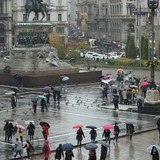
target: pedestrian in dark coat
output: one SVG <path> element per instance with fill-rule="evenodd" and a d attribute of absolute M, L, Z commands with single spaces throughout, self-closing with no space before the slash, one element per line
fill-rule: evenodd
<path fill-rule="evenodd" d="M 106 143 L 108 140 L 110 145 L 110 137 L 111 131 L 108 129 L 104 129 L 102 136 L 103 137 L 105 137 Z"/>
<path fill-rule="evenodd" d="M 66 151 L 65 154 L 65 160 L 72 160 L 72 159 L 74 156 L 73 151 Z"/>
<path fill-rule="evenodd" d="M 159 118 L 156 123 L 159 134 L 159 139 L 160 137 L 160 118 Z"/>
<path fill-rule="evenodd" d="M 34 139 L 35 126 L 31 121 L 27 128 L 28 130 L 28 134 L 30 138 L 30 141 Z"/>
<path fill-rule="evenodd" d="M 12 94 L 11 97 L 11 104 L 13 110 L 16 106 L 17 101 L 16 94 Z"/>
<path fill-rule="evenodd" d="M 9 122 L 7 121 L 3 129 L 5 132 L 5 142 L 9 142 Z"/>
<path fill-rule="evenodd" d="M 32 145 L 29 140 L 26 140 L 26 142 L 23 148 L 26 148 L 27 155 L 28 159 L 32 158 L 30 156 L 30 152 L 34 150 L 33 146 Z"/>
<path fill-rule="evenodd" d="M 91 142 L 95 142 L 96 136 L 97 138 L 97 133 L 95 129 L 93 128 L 91 129 L 89 135 L 90 133 Z"/>
<path fill-rule="evenodd" d="M 159 154 L 157 148 L 154 146 L 153 146 L 151 151 L 152 159 L 153 160 L 159 160 Z"/>
<path fill-rule="evenodd" d="M 64 158 L 64 154 L 62 148 L 62 144 L 58 144 L 60 145 L 56 148 L 55 159 L 56 160 L 61 160 L 62 155 Z"/>
<path fill-rule="evenodd" d="M 9 129 L 8 141 L 9 143 L 10 139 L 12 144 L 12 138 L 13 134 L 15 131 L 14 127 L 12 123 L 9 123 L 9 127 L 8 125 Z"/>
<path fill-rule="evenodd" d="M 48 110 L 46 103 L 45 98 L 42 98 L 40 103 L 41 107 L 41 112 L 44 112 L 44 108 L 45 108 L 47 112 Z"/>
<path fill-rule="evenodd" d="M 77 136 L 76 137 L 77 141 L 77 145 L 81 145 L 81 143 L 84 136 L 85 139 L 85 136 L 81 127 L 77 130 Z"/>
<path fill-rule="evenodd" d="M 119 109 L 118 105 L 119 101 L 118 100 L 118 96 L 114 96 L 113 98 L 114 110 Z"/>
<path fill-rule="evenodd" d="M 114 136 L 113 140 L 119 141 L 118 140 L 120 131 L 119 127 L 115 122 L 114 130 L 114 134 L 113 132 Z"/>
<path fill-rule="evenodd" d="M 102 144 L 101 149 L 101 151 L 100 160 L 105 160 L 107 155 L 107 147 L 104 147 Z"/>
<path fill-rule="evenodd" d="M 37 103 L 33 103 L 32 106 L 32 107 L 34 111 L 35 114 L 37 110 Z"/>
<path fill-rule="evenodd" d="M 134 125 L 133 124 L 129 124 L 129 128 L 130 140 L 132 140 L 133 133 L 135 132 Z"/>

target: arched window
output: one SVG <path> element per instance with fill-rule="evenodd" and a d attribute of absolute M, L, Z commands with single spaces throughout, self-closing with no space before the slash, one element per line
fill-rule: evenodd
<path fill-rule="evenodd" d="M 5 26 L 2 24 L 0 24 L 0 45 L 4 45 L 5 43 Z"/>

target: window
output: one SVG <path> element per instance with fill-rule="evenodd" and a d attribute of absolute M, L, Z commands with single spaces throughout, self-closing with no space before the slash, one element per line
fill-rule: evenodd
<path fill-rule="evenodd" d="M 57 33 L 64 33 L 64 27 L 57 27 L 56 30 Z"/>
<path fill-rule="evenodd" d="M 62 0 L 58 0 L 58 6 L 62 6 Z"/>
<path fill-rule="evenodd" d="M 62 14 L 58 14 L 58 21 L 62 21 Z"/>
<path fill-rule="evenodd" d="M 47 14 L 47 21 L 50 21 L 50 14 Z"/>
<path fill-rule="evenodd" d="M 26 19 L 26 15 L 24 13 L 23 15 L 23 21 L 27 20 Z"/>

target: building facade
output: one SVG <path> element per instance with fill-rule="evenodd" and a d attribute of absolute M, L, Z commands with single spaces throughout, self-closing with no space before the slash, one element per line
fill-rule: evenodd
<path fill-rule="evenodd" d="M 12 6 L 11 4 L 12 0 L 0 0 L 0 52 L 3 53 L 1 52 L 8 54 L 10 50 L 12 47 Z"/>

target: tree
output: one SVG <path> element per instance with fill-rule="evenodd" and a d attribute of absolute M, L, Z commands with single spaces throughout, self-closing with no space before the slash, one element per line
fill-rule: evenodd
<path fill-rule="evenodd" d="M 129 58 L 134 58 L 132 59 L 136 58 L 136 51 L 135 44 L 134 37 L 130 35 L 129 42 L 128 43 L 127 56 Z"/>
<path fill-rule="evenodd" d="M 149 46 L 149 41 L 147 37 L 141 36 L 141 59 L 144 60 L 148 60 L 149 54 L 148 48 Z"/>
<path fill-rule="evenodd" d="M 128 49 L 130 38 L 130 34 L 128 34 L 127 36 L 126 49 L 125 47 L 126 57 L 128 57 Z"/>
<path fill-rule="evenodd" d="M 80 50 L 78 49 L 90 50 L 91 47 L 90 46 L 87 41 L 81 41 L 77 43 L 76 48 L 76 49 Z"/>
<path fill-rule="evenodd" d="M 65 45 L 62 41 L 62 39 L 61 39 L 59 34 L 55 32 L 51 33 L 50 33 L 49 37 L 49 41 L 50 45 L 57 49 L 58 53 L 58 57 L 61 59 L 64 59 L 65 57 Z"/>

